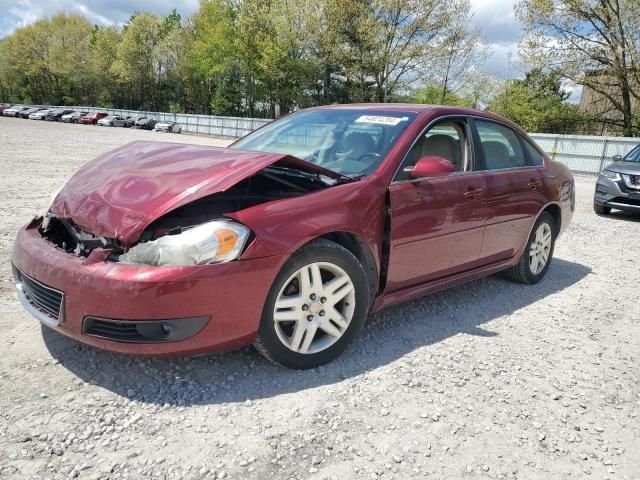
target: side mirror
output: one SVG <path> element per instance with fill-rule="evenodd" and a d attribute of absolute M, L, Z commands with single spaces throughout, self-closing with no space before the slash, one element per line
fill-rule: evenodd
<path fill-rule="evenodd" d="M 621 161 L 622 160 L 622 156 L 620 155 L 615 155 L 612 157 L 612 161 L 617 162 L 617 161 Z"/>
<path fill-rule="evenodd" d="M 448 160 L 439 156 L 432 155 L 420 158 L 412 168 L 407 169 L 409 172 L 412 178 L 436 177 L 449 175 L 455 171 L 454 165 Z"/>

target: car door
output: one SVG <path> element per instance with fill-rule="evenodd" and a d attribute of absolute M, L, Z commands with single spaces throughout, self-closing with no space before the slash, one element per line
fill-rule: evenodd
<path fill-rule="evenodd" d="M 485 182 L 483 174 L 472 171 L 473 161 L 472 134 L 466 119 L 457 117 L 444 120 L 432 125 L 419 137 L 405 157 L 396 177 L 389 187 L 390 212 L 390 247 L 387 289 L 393 291 L 457 273 L 475 267 L 479 258 L 485 222 Z M 455 172 L 441 177 L 413 179 L 406 171 L 412 167 L 418 159 L 428 155 L 438 155 L 454 163 Z"/>
<path fill-rule="evenodd" d="M 545 167 L 542 155 L 513 129 L 506 125 L 487 119 L 474 119 L 472 123 L 476 137 L 476 154 L 478 168 L 485 172 L 487 197 L 487 222 L 480 256 L 488 263 L 513 257 L 521 248 L 527 239 L 536 216 L 545 205 L 546 199 L 543 189 L 541 170 Z"/>

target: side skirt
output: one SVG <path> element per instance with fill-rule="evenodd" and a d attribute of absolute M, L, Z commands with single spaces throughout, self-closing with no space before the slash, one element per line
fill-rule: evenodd
<path fill-rule="evenodd" d="M 386 293 L 377 298 L 371 311 L 372 314 L 389 306 L 418 298 L 422 296 L 444 290 L 450 287 L 488 276 L 513 266 L 519 256 L 508 259 L 463 272 L 454 275 L 398 290 Z"/>

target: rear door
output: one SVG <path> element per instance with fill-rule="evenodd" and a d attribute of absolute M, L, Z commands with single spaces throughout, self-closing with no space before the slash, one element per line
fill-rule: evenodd
<path fill-rule="evenodd" d="M 465 118 L 452 118 L 437 123 L 420 136 L 405 158 L 398 173 L 389 188 L 391 225 L 389 269 L 387 280 L 387 291 L 397 290 L 460 272 L 477 266 L 482 242 L 485 221 L 486 189 L 484 175 L 480 172 L 472 172 L 473 154 L 471 131 Z M 413 166 L 418 159 L 428 155 L 436 155 L 449 159 L 456 168 L 456 172 L 446 176 L 430 178 L 413 179 L 404 170 Z"/>
<path fill-rule="evenodd" d="M 546 200 L 543 190 L 541 171 L 544 167 L 543 156 L 518 133 L 505 124 L 483 119 L 473 119 L 473 124 L 475 132 L 477 165 L 479 170 L 485 172 L 487 195 L 487 223 L 482 244 L 481 255 L 485 263 L 506 259 L 515 255 L 524 244 L 527 239 L 534 220 L 540 210 L 544 207 Z"/>

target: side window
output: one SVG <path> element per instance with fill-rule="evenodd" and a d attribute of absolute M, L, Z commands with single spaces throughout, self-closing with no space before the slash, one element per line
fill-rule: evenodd
<path fill-rule="evenodd" d="M 635 148 L 624 157 L 625 162 L 626 161 L 640 161 L 640 146 L 639 146 Z"/>
<path fill-rule="evenodd" d="M 480 147 L 484 155 L 485 170 L 494 170 L 524 167 L 526 164 L 524 152 L 515 132 L 509 128 L 500 124 L 488 121 L 480 120 L 476 120 L 475 123 L 480 140 Z"/>
<path fill-rule="evenodd" d="M 537 148 L 532 145 L 526 138 L 520 137 L 524 146 L 527 156 L 527 166 L 540 166 L 544 164 L 544 158 Z"/>
<path fill-rule="evenodd" d="M 462 122 L 458 122 L 446 121 L 448 122 L 439 123 L 431 128 L 416 142 L 405 158 L 401 169 L 397 176 L 396 180 L 405 180 L 411 177 L 405 170 L 410 167 L 413 167 L 420 158 L 431 155 L 443 157 L 451 162 L 454 166 L 457 172 L 465 171 L 468 164 L 469 150 L 465 132 L 465 124 Z"/>

